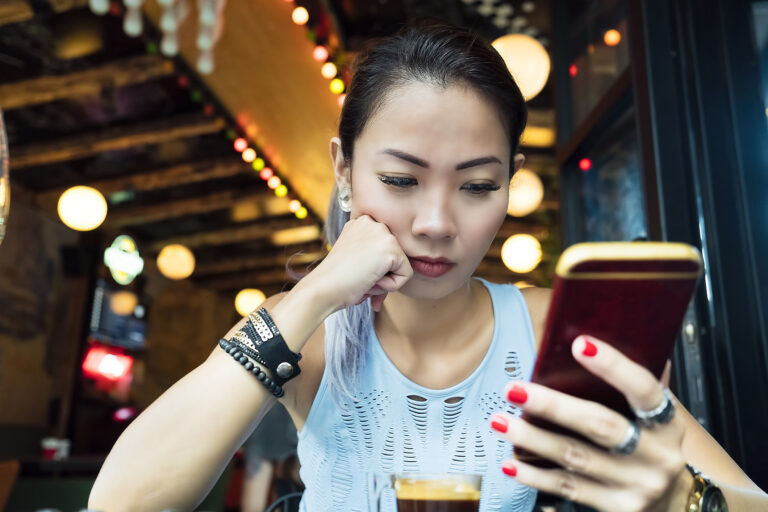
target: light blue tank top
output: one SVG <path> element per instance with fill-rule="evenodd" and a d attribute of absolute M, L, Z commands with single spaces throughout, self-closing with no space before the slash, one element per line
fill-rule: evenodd
<path fill-rule="evenodd" d="M 300 476 L 306 487 L 300 506 L 300 512 L 367 512 L 374 501 L 370 475 L 410 471 L 483 473 L 480 512 L 530 512 L 534 506 L 537 492 L 504 475 L 500 469 L 503 461 L 512 457 L 512 445 L 494 435 L 489 426 L 489 417 L 497 410 L 519 415 L 520 411 L 503 398 L 505 384 L 511 380 L 529 380 L 536 352 L 535 341 L 529 314 L 523 296 L 514 285 L 500 285 L 481 280 L 492 296 L 494 318 L 494 333 L 488 353 L 471 376 L 451 388 L 436 390 L 417 385 L 402 374 L 384 352 L 371 326 L 367 351 L 357 382 L 355 400 L 337 406 L 330 392 L 325 372 L 304 426 L 298 437 L 298 455 L 301 463 Z M 392 495 L 383 497 L 382 511 L 394 510 Z"/>

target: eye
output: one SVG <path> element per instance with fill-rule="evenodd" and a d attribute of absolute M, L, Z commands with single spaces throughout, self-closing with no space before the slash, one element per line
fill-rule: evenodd
<path fill-rule="evenodd" d="M 379 180 L 384 184 L 396 187 L 403 188 L 413 186 L 417 184 L 417 180 L 413 178 L 405 177 L 379 176 Z"/>
<path fill-rule="evenodd" d="M 502 185 L 497 185 L 489 183 L 471 183 L 463 186 L 461 190 L 468 190 L 471 194 L 480 195 L 485 194 L 492 191 L 496 191 L 500 189 Z"/>

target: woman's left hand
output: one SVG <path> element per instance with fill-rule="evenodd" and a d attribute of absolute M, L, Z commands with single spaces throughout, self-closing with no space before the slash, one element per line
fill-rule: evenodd
<path fill-rule="evenodd" d="M 515 460 L 504 461 L 502 470 L 523 484 L 605 511 L 683 511 L 693 479 L 686 469 L 682 451 L 682 442 L 685 431 L 684 420 L 677 414 L 668 424 L 654 423 L 648 428 L 641 428 L 638 442 L 632 453 L 623 454 L 615 451 L 631 432 L 631 424 L 624 416 L 598 403 L 587 401 L 529 382 L 514 382 L 507 386 L 506 397 L 526 413 L 562 426 L 591 440 L 596 446 L 570 436 L 552 433 L 509 414 L 497 413 L 491 417 L 491 426 L 502 436 L 518 446 L 556 463 L 566 469 L 543 469 Z M 579 336 L 572 345 L 572 354 L 580 364 L 623 394 L 634 410 L 653 411 L 665 401 L 664 386 L 648 370 L 632 361 L 608 344 L 587 336 Z"/>

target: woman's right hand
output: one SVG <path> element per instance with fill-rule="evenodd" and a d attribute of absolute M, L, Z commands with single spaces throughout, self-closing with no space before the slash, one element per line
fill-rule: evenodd
<path fill-rule="evenodd" d="M 346 222 L 338 239 L 327 256 L 305 279 L 327 291 L 336 309 L 357 304 L 370 297 L 374 311 L 379 311 L 387 293 L 400 289 L 414 274 L 407 257 L 395 237 L 385 224 L 378 222 L 368 215 L 363 215 Z"/>

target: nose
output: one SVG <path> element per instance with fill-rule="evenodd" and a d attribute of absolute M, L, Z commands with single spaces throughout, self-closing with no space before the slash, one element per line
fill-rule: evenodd
<path fill-rule="evenodd" d="M 436 240 L 445 239 L 453 239 L 457 234 L 457 228 L 453 211 L 450 199 L 443 194 L 435 193 L 428 197 L 424 197 L 416 207 L 416 214 L 413 220 L 412 229 L 414 236 L 425 236 Z"/>

